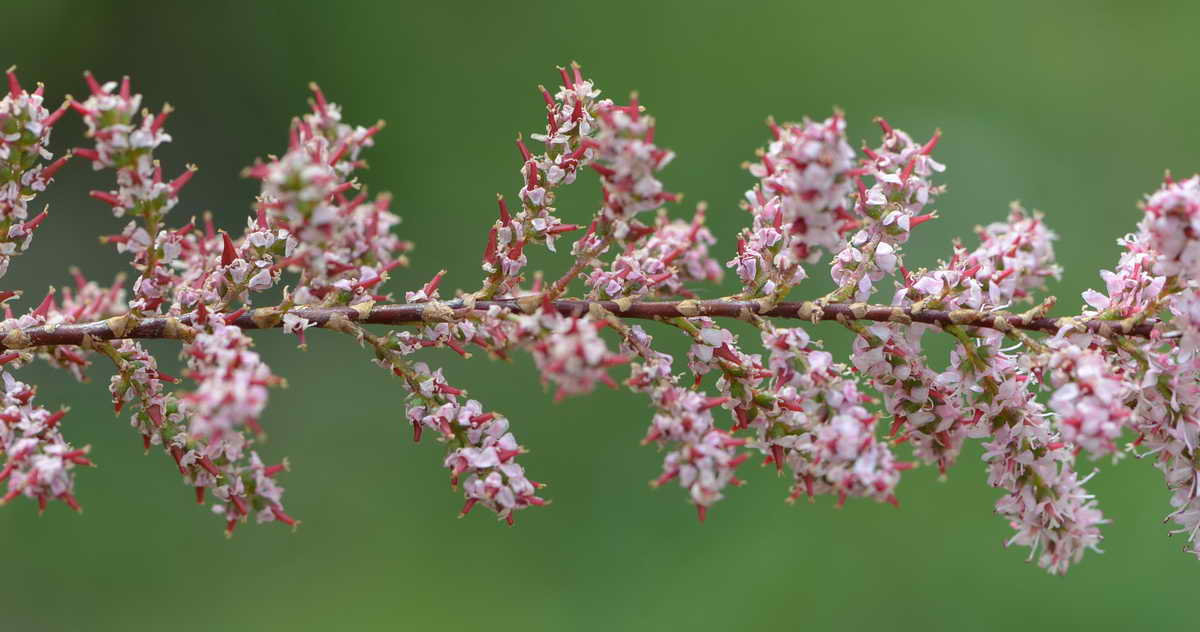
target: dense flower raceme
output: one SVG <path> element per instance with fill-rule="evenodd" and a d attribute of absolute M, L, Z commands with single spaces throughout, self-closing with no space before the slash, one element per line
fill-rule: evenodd
<path fill-rule="evenodd" d="M 704 226 L 705 207 L 701 205 L 697 209 L 691 222 L 669 220 L 665 213 L 659 214 L 651 230 L 628 242 L 624 252 L 614 258 L 607 268 L 595 267 L 585 281 L 592 288 L 591 297 L 599 299 L 641 298 L 647 296 L 691 296 L 686 284 L 696 282 L 719 282 L 724 274 L 720 264 L 709 255 L 709 247 L 716 241 L 709 229 Z"/>
<path fill-rule="evenodd" d="M 930 156 L 940 137 L 940 130 L 924 146 L 914 142 L 908 134 L 893 127 L 883 119 L 876 119 L 885 132 L 882 144 L 874 150 L 864 147 L 863 151 L 867 156 L 855 177 L 857 186 L 856 223 L 863 225 L 836 255 L 831 270 L 832 278 L 840 287 L 836 295 L 840 299 L 867 300 L 875 290 L 874 283 L 895 272 L 903 265 L 899 247 L 906 242 L 913 228 L 934 217 L 933 213 L 922 213 L 932 198 L 943 191 L 944 187 L 933 185 L 930 178 L 945 168 Z M 862 180 L 862 176 L 870 176 L 874 182 L 868 189 Z"/>
<path fill-rule="evenodd" d="M 562 87 L 552 96 L 545 88 L 541 89 L 547 107 L 547 123 L 544 134 L 533 134 L 531 138 L 544 144 L 544 151 L 534 155 L 519 136 L 516 143 L 522 159 L 521 174 L 522 186 L 517 196 L 521 207 L 511 214 L 503 197 L 498 195 L 499 217 L 489 232 L 483 258 L 483 269 L 489 275 L 480 294 L 484 297 L 509 295 L 522 280 L 521 274 L 528 261 L 524 251 L 528 243 L 543 243 L 554 252 L 558 235 L 579 229 L 576 225 L 562 223 L 553 206 L 558 188 L 574 182 L 580 168 L 590 163 L 597 155 L 598 112 L 613 107 L 611 100 L 599 98 L 601 93 L 590 80 L 585 79 L 578 64 L 573 64 L 570 69 L 560 68 Z M 599 244 L 591 243 L 597 249 Z"/>
<path fill-rule="evenodd" d="M 853 343 L 853 364 L 883 396 L 886 411 L 892 415 L 892 434 L 899 434 L 900 441 L 911 441 L 916 456 L 924 462 L 936 464 L 943 473 L 956 460 L 971 424 L 978 421 L 966 413 L 966 403 L 946 384 L 955 374 L 940 374 L 931 368 L 921 346 L 927 326 L 880 323 L 856 328 L 858 335 Z M 961 309 L 996 310 L 1030 297 L 1031 292 L 1044 288 L 1045 280 L 1059 275 L 1051 244 L 1056 235 L 1046 229 L 1039 213 L 1029 214 L 1015 203 L 1006 222 L 998 222 L 979 229 L 980 245 L 970 252 L 956 243 L 952 258 L 937 269 L 905 274 L 904 284 L 898 288 L 892 304 L 906 308 L 921 306 L 951 311 Z"/>
<path fill-rule="evenodd" d="M 911 463 L 897 461 L 888 445 L 877 438 L 875 428 L 878 418 L 865 408 L 871 401 L 842 366 L 835 364 L 830 353 L 812 348 L 808 335 L 801 329 L 765 329 L 762 343 L 772 352 L 769 362 L 773 375 L 773 388 L 779 415 L 760 426 L 760 441 L 768 446 L 777 469 L 786 464 L 793 472 L 794 484 L 790 499 L 817 494 L 836 494 L 840 506 L 850 496 L 861 496 L 897 504 L 894 490 L 902 471 L 911 467 Z"/>
<path fill-rule="evenodd" d="M 40 83 L 32 93 L 23 88 L 13 67 L 7 71 L 8 91 L 0 101 L 0 278 L 7 270 L 11 257 L 28 248 L 34 230 L 46 218 L 46 210 L 31 218 L 28 208 L 39 192 L 43 191 L 70 156 L 69 154 L 47 164 L 54 157 L 48 148 L 52 129 L 66 111 L 66 105 L 52 111 L 44 106 L 43 87 Z"/>
<path fill-rule="evenodd" d="M 845 139 L 845 119 L 839 112 L 821 123 L 806 119 L 800 124 L 787 123 L 781 126 L 772 119 L 768 121 L 774 137 L 767 150 L 759 150 L 759 161 L 748 165 L 749 172 L 759 179 L 759 184 L 747 192 L 745 206 L 753 215 L 753 226 L 743 232 L 738 243 L 738 256 L 728 264 L 737 271 L 750 296 L 770 296 L 778 292 L 784 293 L 806 277 L 801 264 L 817 262 L 823 251 L 841 250 L 844 234 L 857 225 L 848 209 L 855 154 Z"/>
<path fill-rule="evenodd" d="M 0 501 L 6 503 L 21 495 L 37 501 L 40 511 L 44 511 L 48 500 L 59 499 L 76 511 L 81 509 L 74 496 L 74 470 L 76 466 L 91 466 L 91 461 L 87 457 L 89 447 L 75 448 L 64 439 L 61 432 L 61 424 L 66 411 L 53 412 L 33 403 L 36 390 L 4 371 L 4 409 L 0 416 L 0 446 L 6 458 L 5 466 L 0 471 L 0 481 L 7 481 L 7 490 Z M 5 355 L 16 355 L 15 351 Z"/>
<path fill-rule="evenodd" d="M 391 229 L 401 221 L 390 210 L 391 196 L 384 194 L 371 199 L 351 175 L 365 165 L 360 153 L 374 144 L 374 136 L 384 127 L 382 122 L 368 128 L 343 123 L 340 106 L 327 101 L 322 91 L 313 83 L 312 112 L 292 122 L 287 152 L 281 157 L 249 167 L 247 174 L 262 181 L 258 219 L 248 227 L 243 244 L 255 250 L 256 257 L 246 257 L 257 269 L 246 274 L 260 285 L 250 289 L 261 290 L 274 285 L 275 278 L 268 278 L 266 270 L 284 268 L 301 276 L 292 297 L 299 304 L 317 303 L 351 305 L 387 298 L 376 290 L 391 270 L 408 263 L 404 253 L 412 246 L 394 235 Z M 283 247 L 268 259 L 264 250 Z"/>
<path fill-rule="evenodd" d="M 303 344 L 313 327 L 342 333 L 369 350 L 407 393 L 404 421 L 416 440 L 431 436 L 446 449 L 440 460 L 464 498 L 463 515 L 480 504 L 511 525 L 518 510 L 548 504 L 524 470 L 524 452 L 507 417 L 472 398 L 432 363 L 436 353 L 484 354 L 503 361 L 527 353 L 555 400 L 624 384 L 651 404 L 644 441 L 663 450 L 655 487 L 678 484 L 703 521 L 741 479 L 742 466 L 754 457 L 790 479 L 787 500 L 828 495 L 839 505 L 858 497 L 897 505 L 901 473 L 920 464 L 948 474 L 970 438 L 980 440 L 989 483 L 1001 493 L 994 509 L 1012 528 L 1004 543 L 1030 547 L 1030 559 L 1059 574 L 1100 543 L 1105 518 L 1084 485 L 1093 473 L 1082 457 L 1114 462 L 1127 453 L 1152 462 L 1166 477 L 1172 519 L 1191 553 L 1200 554 L 1200 177 L 1167 181 L 1145 200 L 1138 230 L 1119 239 L 1123 255 L 1076 315 L 1050 320 L 1046 283 L 1059 277 L 1051 232 L 1041 215 L 1014 204 L 1005 219 L 978 229 L 978 246 L 953 243 L 947 259 L 910 270 L 901 251 L 914 228 L 931 219 L 943 166 L 931 157 L 941 132 L 923 143 L 879 118 L 883 141 L 856 154 L 848 142 L 845 115 L 780 125 L 769 119 L 772 140 L 747 167 L 754 181 L 744 200 L 750 225 L 720 251 L 702 203 L 688 220 L 671 207 L 679 199 L 658 178 L 675 154 L 655 144 L 656 123 L 633 95 L 626 105 L 613 104 L 575 64 L 560 70 L 561 86 L 541 91 L 546 123 L 537 154 L 519 137 L 521 185 L 512 207 L 498 196 L 499 216 L 486 233 L 481 287 L 442 298 L 445 269 L 423 283 L 411 281 L 398 306 L 386 284 L 412 248 L 394 232 L 399 222 L 388 194 L 370 196 L 356 178 L 383 125 L 353 126 L 314 84 L 309 112 L 292 120 L 285 151 L 245 169 L 262 187 L 239 230 L 221 230 L 211 214 L 175 227 L 167 224 L 194 167 L 169 180 L 154 151 L 172 139 L 165 128 L 169 105 L 150 115 L 128 80 L 102 83 L 86 74 L 89 98 L 49 110 L 41 86 L 29 93 L 10 70 L 0 116 L 0 269 L 25 248 L 48 216 L 28 209 L 72 154 L 52 160 L 50 131 L 69 107 L 78 112 L 92 144 L 72 153 L 115 174 L 115 188 L 91 193 L 124 221 L 102 240 L 130 257 L 135 273 L 127 302 L 123 277 L 104 287 L 73 270 L 73 283 L 14 313 L 14 292 L 0 292 L 4 407 L 0 415 L 3 499 L 59 500 L 76 509 L 74 472 L 91 464 L 88 448 L 72 446 L 61 435 L 64 414 L 34 404 L 35 389 L 15 376 L 39 359 L 84 381 L 97 357 L 114 363 L 109 395 L 148 449 L 162 450 L 200 503 L 210 502 L 230 534 L 242 521 L 299 523 L 285 511 L 279 477 L 289 464 L 266 461 L 259 451 L 270 388 L 283 383 L 254 350 L 245 328 L 280 328 Z M 564 221 L 556 206 L 561 187 L 593 171 L 604 193 L 591 217 Z M 556 251 L 558 237 L 577 230 L 569 266 L 556 280 L 526 271 L 531 243 Z M 804 327 L 786 326 L 776 319 L 835 320 L 853 335 L 852 354 L 845 365 Z M 810 302 L 786 302 L 827 252 L 836 289 Z M 632 318 L 652 318 L 691 345 L 679 364 Z M 182 373 L 175 378 L 137 337 L 181 340 Z M 702 285 L 719 283 L 726 267 L 741 281 L 738 296 L 705 301 Z M 943 333 L 953 346 L 947 358 L 932 357 L 923 341 Z M 736 315 L 750 335 L 719 322 Z M 374 332 L 367 322 L 413 326 Z M 887 305 L 860 303 L 881 294 Z"/>
<path fill-rule="evenodd" d="M 643 444 L 654 443 L 667 450 L 663 462 L 663 473 L 650 484 L 657 487 L 676 479 L 688 493 L 690 501 L 696 506 L 700 520 L 704 520 L 711 505 L 723 498 L 722 492 L 727 486 L 742 484 L 735 474 L 736 469 L 749 458 L 749 453 L 736 451 L 748 441 L 736 438 L 716 426 L 712 413 L 713 409 L 729 401 L 729 397 L 708 397 L 692 389 L 681 387 L 671 369 L 672 357 L 653 350 L 651 337 L 638 325 L 623 330 L 623 346 L 630 355 L 639 357 L 641 361 L 634 363 L 627 384 L 632 390 L 644 393 L 650 398 L 655 412 Z"/>

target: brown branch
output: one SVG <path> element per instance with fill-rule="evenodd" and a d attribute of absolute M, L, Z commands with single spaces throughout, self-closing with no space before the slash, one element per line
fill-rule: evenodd
<path fill-rule="evenodd" d="M 753 301 L 719 300 L 693 300 L 632 303 L 625 306 L 614 301 L 590 301 L 563 299 L 553 303 L 559 312 L 565 314 L 584 314 L 595 305 L 619 317 L 634 319 L 661 319 L 702 316 L 746 319 L 752 314 L 773 318 L 818 321 L 862 320 L 879 322 L 920 323 L 941 327 L 955 325 L 1007 331 L 1013 329 L 1054 334 L 1065 327 L 1106 336 L 1121 335 L 1147 338 L 1154 332 L 1157 322 L 1101 321 L 1076 318 L 1053 318 L 971 310 L 904 309 L 878 305 L 835 303 L 822 306 L 813 302 L 787 302 L 769 305 Z M 0 350 L 60 345 L 88 346 L 89 340 L 140 339 L 177 339 L 190 337 L 192 317 L 188 315 L 178 318 L 147 318 L 135 323 L 127 317 L 93 322 L 0 331 Z M 293 308 L 290 313 L 312 322 L 317 327 L 340 329 L 349 323 L 399 325 L 441 321 L 467 316 L 472 310 L 485 310 L 494 306 L 514 313 L 538 304 L 530 299 L 478 300 L 471 309 L 460 300 L 441 303 L 376 306 L 363 311 L 348 307 L 318 308 Z M 282 326 L 279 308 L 264 308 L 242 314 L 231 323 L 243 329 L 262 329 Z"/>

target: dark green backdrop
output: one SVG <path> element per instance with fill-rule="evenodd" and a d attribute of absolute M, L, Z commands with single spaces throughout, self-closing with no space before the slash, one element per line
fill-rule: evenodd
<path fill-rule="evenodd" d="M 1105 556 L 1091 555 L 1066 578 L 1051 578 L 1000 544 L 1010 530 L 991 514 L 996 493 L 986 486 L 977 448 L 967 452 L 945 483 L 924 469 L 905 476 L 900 509 L 864 503 L 786 506 L 786 483 L 758 470 L 699 526 L 678 489 L 647 490 L 660 465 L 656 452 L 638 446 L 649 412 L 638 395 L 606 392 L 553 405 L 524 359 L 511 366 L 442 356 L 454 381 L 507 415 L 531 452 L 524 460 L 536 478 L 549 481 L 552 507 L 522 513 L 516 529 L 493 524 L 484 513 L 456 521 L 461 499 L 448 490 L 438 445 L 410 443 L 398 385 L 341 340 L 316 331 L 305 354 L 274 335 L 258 334 L 259 347 L 292 388 L 278 392 L 263 422 L 272 434 L 266 454 L 291 457 L 287 508 L 305 523 L 296 535 L 276 526 L 244 528 L 226 542 L 219 521 L 194 505 L 164 456 L 144 456 L 135 434 L 111 414 L 101 365 L 92 384 L 75 385 L 40 367 L 22 373 L 40 380 L 42 402 L 72 404 L 66 427 L 72 441 L 92 444 L 99 469 L 79 474 L 80 517 L 56 504 L 40 519 L 27 501 L 0 510 L 0 630 L 316 630 L 451 629 L 541 630 L 874 628 L 927 630 L 1156 629 L 1188 623 L 1200 570 L 1159 523 L 1169 509 L 1161 478 L 1146 462 L 1103 463 L 1091 487 L 1114 522 L 1105 529 Z M 110 79 L 129 72 L 151 107 L 171 101 L 174 142 L 160 153 L 170 173 L 193 161 L 202 167 L 174 216 L 213 209 L 226 227 L 240 225 L 257 187 L 237 175 L 257 155 L 283 151 L 287 118 L 305 107 L 307 81 L 316 79 L 356 122 L 388 121 L 365 178 L 377 190 L 394 191 L 404 234 L 418 243 L 411 270 L 397 275 L 396 289 L 417 285 L 444 265 L 449 287 L 472 286 L 495 191 L 512 194 L 519 185 L 514 133 L 536 131 L 544 119 L 537 84 L 556 82 L 554 66 L 577 58 L 607 93 L 621 100 L 634 88 L 659 120 L 659 141 L 680 154 L 663 178 L 691 202 L 708 199 L 720 254 L 727 259 L 743 217 L 735 206 L 751 180 L 739 167 L 766 138 L 765 116 L 789 119 L 845 108 L 853 141 L 878 139 L 869 117 L 880 113 L 921 138 L 942 127 L 939 157 L 948 164 L 941 220 L 921 229 L 908 248 L 912 265 L 930 264 L 976 224 L 1001 217 L 1013 198 L 1043 210 L 1062 237 L 1058 251 L 1068 273 L 1055 287 L 1066 310 L 1118 255 L 1114 239 L 1134 227 L 1139 196 L 1156 187 L 1166 167 L 1186 175 L 1200 168 L 1195 3 L 965 3 L 827 2 L 359 3 L 63 3 L 8 0 L 0 9 L 0 66 L 18 64 L 23 81 L 44 80 L 53 99 L 85 92 L 82 69 Z M 53 214 L 2 284 L 38 294 L 78 262 L 102 279 L 126 264 L 94 237 L 121 225 L 85 191 L 110 179 L 75 163 L 48 194 Z M 560 199 L 564 217 L 583 221 L 596 206 L 595 185 L 569 188 Z M 54 151 L 82 142 L 73 116 L 55 132 Z"/>

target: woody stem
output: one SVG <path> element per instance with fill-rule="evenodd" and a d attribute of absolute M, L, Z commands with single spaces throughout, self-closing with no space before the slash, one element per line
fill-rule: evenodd
<path fill-rule="evenodd" d="M 1053 334 L 1064 328 L 1107 336 L 1119 335 L 1148 338 L 1156 331 L 1157 321 L 1143 322 L 1037 317 L 1000 311 L 917 309 L 855 303 L 782 302 L 769 306 L 756 301 L 718 300 L 657 301 L 623 304 L 613 301 L 594 301 L 561 298 L 552 303 L 561 314 L 585 314 L 594 308 L 602 309 L 620 318 L 653 320 L 701 316 L 749 320 L 754 315 L 767 318 L 817 321 L 865 321 L 926 324 L 942 328 L 953 326 L 985 328 L 1001 331 L 1020 330 Z M 0 330 L 0 350 L 61 345 L 87 346 L 90 340 L 188 338 L 193 316 L 186 315 L 178 318 L 159 317 L 141 319 L 134 323 L 122 318 L 85 323 Z M 519 299 L 479 300 L 469 307 L 460 299 L 443 303 L 381 305 L 362 310 L 350 307 L 294 307 L 287 312 L 312 322 L 315 327 L 341 329 L 352 323 L 391 325 L 419 324 L 461 318 L 476 310 L 486 310 L 494 306 L 506 311 L 520 312 L 537 307 L 541 303 Z M 231 323 L 243 329 L 263 329 L 281 326 L 281 311 L 278 307 L 247 311 Z"/>

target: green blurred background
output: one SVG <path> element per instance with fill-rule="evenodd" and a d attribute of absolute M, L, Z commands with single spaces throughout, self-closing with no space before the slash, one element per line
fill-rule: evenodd
<path fill-rule="evenodd" d="M 925 468 L 905 476 L 899 509 L 867 502 L 784 505 L 787 482 L 757 470 L 700 525 L 678 489 L 648 490 L 661 456 L 637 445 L 650 415 L 642 397 L 614 391 L 552 404 L 525 358 L 510 366 L 434 353 L 455 382 L 509 417 L 530 454 L 523 459 L 534 478 L 550 481 L 551 508 L 523 512 L 510 530 L 481 513 L 456 521 L 462 498 L 448 490 L 439 445 L 410 443 L 398 384 L 343 341 L 317 331 L 306 354 L 276 335 L 258 334 L 259 348 L 292 388 L 276 393 L 266 418 L 269 460 L 290 456 L 288 510 L 305 521 L 296 535 L 279 526 L 245 527 L 227 542 L 219 520 L 196 506 L 163 455 L 144 456 L 135 433 L 110 413 L 103 365 L 81 386 L 38 366 L 21 373 L 39 384 L 44 405 L 72 404 L 65 431 L 76 444 L 91 443 L 99 469 L 78 475 L 81 517 L 56 504 L 40 519 L 27 501 L 0 510 L 0 630 L 354 630 L 429 629 L 562 630 L 794 628 L 958 630 L 1163 628 L 1185 622 L 1200 570 L 1159 522 L 1169 510 L 1161 476 L 1144 462 L 1103 463 L 1091 486 L 1109 517 L 1103 556 L 1090 555 L 1066 578 L 1050 577 L 1001 544 L 1010 530 L 994 515 L 977 447 L 967 451 L 946 482 Z M 159 152 L 170 174 L 192 161 L 201 166 L 174 217 L 212 209 L 224 226 L 240 226 L 257 187 L 237 176 L 257 156 L 284 150 L 288 118 L 305 109 L 306 83 L 316 79 L 354 122 L 388 121 L 364 179 L 376 190 L 390 190 L 418 249 L 392 289 L 415 287 L 444 265 L 449 287 L 472 287 L 496 191 L 512 195 L 519 186 L 514 133 L 540 130 L 544 113 L 536 85 L 556 85 L 555 65 L 577 59 L 608 94 L 622 101 L 634 88 L 659 122 L 658 140 L 680 154 L 663 178 L 691 202 L 707 199 L 722 261 L 733 253 L 732 235 L 745 219 L 735 206 L 751 180 L 739 167 L 767 139 L 764 117 L 825 116 L 835 104 L 847 110 L 853 144 L 879 138 L 870 118 L 878 113 L 922 139 L 942 127 L 938 157 L 949 165 L 941 220 L 920 229 L 908 248 L 910 266 L 931 264 L 974 225 L 1001 218 L 1013 198 L 1043 210 L 1062 237 L 1058 251 L 1068 273 L 1055 287 L 1067 311 L 1117 256 L 1115 238 L 1134 227 L 1138 197 L 1156 187 L 1165 168 L 1187 175 L 1200 168 L 1200 85 L 1195 78 L 1197 2 L 1161 3 L 632 2 L 568 3 L 67 3 L 6 1 L 1 8 L 0 65 L 18 64 L 23 82 L 44 81 L 52 100 L 85 92 L 82 69 L 110 79 L 128 72 L 151 108 L 169 100 L 177 109 L 168 126 L 176 141 Z M 76 163 L 45 196 L 53 214 L 2 284 L 38 295 L 77 262 L 102 281 L 127 263 L 95 238 L 122 225 L 85 192 L 112 181 Z M 564 191 L 559 204 L 568 221 L 583 221 L 597 205 L 596 186 L 589 181 Z M 54 152 L 82 143 L 79 119 L 70 116 L 55 132 Z M 839 345 L 846 339 L 831 327 L 816 328 Z"/>

